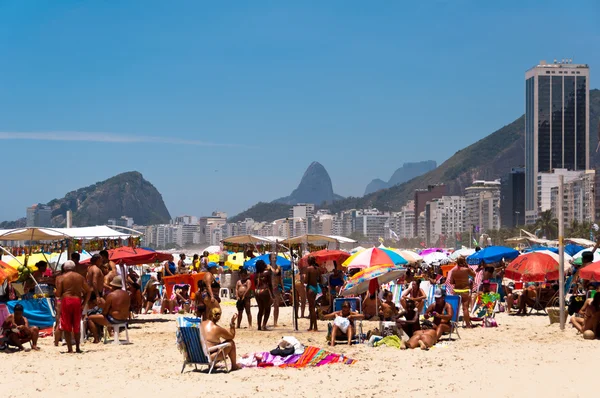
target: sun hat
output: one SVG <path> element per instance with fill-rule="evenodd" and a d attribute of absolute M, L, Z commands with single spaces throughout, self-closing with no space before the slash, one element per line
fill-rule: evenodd
<path fill-rule="evenodd" d="M 121 276 L 116 275 L 110 283 L 109 285 L 116 288 L 122 288 L 122 280 Z"/>

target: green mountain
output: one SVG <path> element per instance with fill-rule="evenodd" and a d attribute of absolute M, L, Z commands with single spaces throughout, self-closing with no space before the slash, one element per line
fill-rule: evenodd
<path fill-rule="evenodd" d="M 514 121 L 473 144 L 459 151 L 435 169 L 429 172 L 404 183 L 390 188 L 377 191 L 359 198 L 351 197 L 333 202 L 325 206 L 333 212 L 351 209 L 375 207 L 380 210 L 387 211 L 397 211 L 409 200 L 414 197 L 414 191 L 432 184 L 443 183 L 447 185 L 449 194 L 462 195 L 466 187 L 472 184 L 473 180 L 482 179 L 489 180 L 503 177 L 510 172 L 511 168 L 524 165 L 524 114 Z M 590 167 L 595 168 L 600 166 L 600 151 L 596 152 L 600 134 L 600 90 L 596 89 L 590 91 Z M 245 212 L 240 215 L 260 220 L 252 216 L 252 212 Z M 262 206 L 261 212 L 268 214 L 269 210 Z"/>

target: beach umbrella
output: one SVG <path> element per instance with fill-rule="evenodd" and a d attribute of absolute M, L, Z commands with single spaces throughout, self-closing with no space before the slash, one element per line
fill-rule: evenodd
<path fill-rule="evenodd" d="M 352 254 L 366 250 L 367 249 L 361 246 L 359 246 L 354 248 L 349 252 Z"/>
<path fill-rule="evenodd" d="M 204 249 L 202 252 L 206 251 L 207 252 L 210 254 L 218 254 L 223 250 L 219 247 L 221 246 L 213 245 Z"/>
<path fill-rule="evenodd" d="M 560 257 L 559 253 L 549 250 L 537 250 L 534 252 L 545 254 L 550 256 L 555 259 L 555 261 L 559 262 L 560 261 Z M 568 270 L 573 259 L 572 257 L 565 252 L 563 256 L 564 260 L 565 268 L 565 270 Z"/>
<path fill-rule="evenodd" d="M 353 276 L 345 283 L 340 292 L 341 296 L 358 295 L 368 291 L 371 281 L 375 279 L 379 285 L 384 284 L 399 279 L 406 273 L 406 269 L 402 267 L 394 265 L 376 265 L 362 270 Z"/>
<path fill-rule="evenodd" d="M 414 252 L 410 250 L 406 250 L 394 249 L 398 254 L 410 263 L 412 264 L 417 263 L 423 260 L 423 257 L 415 252 Z"/>
<path fill-rule="evenodd" d="M 12 267 L 16 269 L 21 266 L 25 264 L 25 259 L 27 256 L 27 264 L 28 268 L 32 271 L 37 271 L 37 267 L 35 267 L 35 264 L 40 261 L 45 261 L 50 264 L 50 260 L 51 254 L 49 253 L 34 253 L 30 255 L 20 255 L 15 257 L 5 258 L 5 263 Z"/>
<path fill-rule="evenodd" d="M 7 281 L 11 282 L 15 281 L 18 277 L 19 273 L 16 269 L 4 262 L 0 261 L 0 284 L 3 284 L 6 279 Z"/>
<path fill-rule="evenodd" d="M 579 270 L 579 275 L 581 279 L 588 280 L 596 282 L 600 282 L 600 262 L 594 262 L 584 267 Z"/>
<path fill-rule="evenodd" d="M 429 254 L 436 252 L 445 253 L 443 254 L 447 254 L 449 253 L 445 250 L 441 248 L 427 248 L 418 253 L 423 257 Z"/>
<path fill-rule="evenodd" d="M 559 263 L 555 257 L 544 252 L 537 251 L 524 254 L 518 257 L 511 262 L 506 269 L 504 276 L 509 279 L 527 282 L 543 282 L 547 280 L 557 280 L 559 276 Z M 570 268 L 569 264 L 565 262 L 565 268 Z"/>
<path fill-rule="evenodd" d="M 578 260 L 581 261 L 580 258 L 581 259 L 583 252 L 587 251 L 591 252 L 593 250 L 588 248 L 589 249 L 585 249 L 581 250 L 574 255 L 572 256 L 574 260 Z M 593 262 L 597 262 L 600 261 L 600 250 L 599 252 L 598 250 L 593 253 Z"/>
<path fill-rule="evenodd" d="M 355 254 L 348 258 L 342 265 L 348 268 L 368 268 L 377 265 L 403 265 L 409 263 L 397 253 L 391 250 L 387 249 L 371 248 Z"/>
<path fill-rule="evenodd" d="M 310 253 L 300 259 L 298 265 L 303 268 L 307 266 L 309 257 L 314 257 L 317 263 L 320 265 L 329 261 L 335 261 L 339 264 L 341 264 L 351 256 L 350 254 L 344 251 L 338 250 L 327 250 L 327 249 Z"/>
<path fill-rule="evenodd" d="M 451 260 L 456 260 L 461 257 L 467 257 L 475 253 L 475 249 L 467 248 L 461 248 L 461 249 L 454 251 L 450 256 Z"/>
<path fill-rule="evenodd" d="M 429 265 L 442 265 L 451 262 L 450 258 L 445 254 L 441 252 L 430 252 L 430 253 L 424 256 L 423 257 L 423 262 Z"/>
<path fill-rule="evenodd" d="M 241 252 L 230 254 L 229 254 L 226 261 L 224 265 L 230 268 L 235 271 L 240 269 L 244 264 L 245 260 L 245 253 Z"/>
<path fill-rule="evenodd" d="M 162 262 L 170 260 L 172 254 L 157 252 L 147 248 L 136 248 L 129 246 L 124 246 L 122 247 L 108 250 L 109 260 L 117 264 L 134 265 L 153 264 L 151 263 Z M 81 264 L 85 264 L 89 263 L 90 259 L 80 261 Z"/>
<path fill-rule="evenodd" d="M 518 257 L 520 255 L 519 251 L 512 248 L 501 246 L 489 246 L 467 257 L 467 263 L 471 265 L 479 265 L 483 261 L 487 264 L 500 262 L 502 259 L 510 261 Z"/>
<path fill-rule="evenodd" d="M 570 255 L 571 256 L 573 256 L 579 252 L 585 250 L 585 247 L 579 245 L 573 244 L 567 244 L 564 249 L 564 252 Z"/>
<path fill-rule="evenodd" d="M 256 261 L 263 260 L 267 264 L 271 264 L 271 254 L 263 254 L 263 255 L 250 259 L 244 262 L 243 268 L 251 272 L 256 272 Z M 281 255 L 277 255 L 276 264 L 282 268 L 282 270 L 287 271 L 291 269 L 291 261 Z"/>

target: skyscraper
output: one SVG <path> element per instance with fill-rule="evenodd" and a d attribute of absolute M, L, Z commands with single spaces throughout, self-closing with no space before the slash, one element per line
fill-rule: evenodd
<path fill-rule="evenodd" d="M 525 217 L 528 224 L 536 221 L 538 209 L 537 188 L 538 174 L 549 172 L 556 168 L 584 171 L 589 168 L 589 67 L 585 64 L 573 64 L 570 60 L 558 62 L 555 59 L 554 63 L 549 64 L 544 61 L 526 72 L 525 153 Z"/>
<path fill-rule="evenodd" d="M 44 205 L 39 204 L 26 208 L 26 227 L 52 227 L 52 211 L 51 207 Z"/>

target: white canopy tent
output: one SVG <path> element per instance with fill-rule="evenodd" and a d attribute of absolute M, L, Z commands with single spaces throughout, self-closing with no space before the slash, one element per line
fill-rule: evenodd
<path fill-rule="evenodd" d="M 107 226 L 94 226 L 92 227 L 60 228 L 49 228 L 31 227 L 0 231 L 0 241 L 22 241 L 26 240 L 35 241 L 51 241 L 67 239 L 115 239 L 120 238 L 125 239 L 133 235 L 117 231 Z"/>

